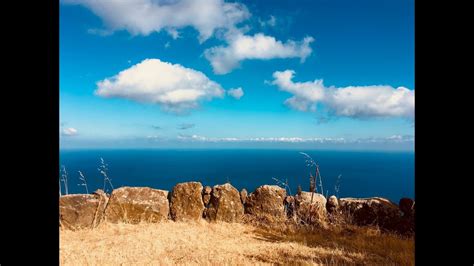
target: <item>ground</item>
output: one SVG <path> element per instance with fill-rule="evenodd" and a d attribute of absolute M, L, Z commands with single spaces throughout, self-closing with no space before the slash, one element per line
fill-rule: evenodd
<path fill-rule="evenodd" d="M 155 224 L 101 224 L 98 228 L 75 231 L 60 230 L 60 265 L 174 265 L 178 264 L 193 265 L 244 265 L 291 264 L 295 265 L 344 264 L 369 264 L 414 265 L 414 242 L 412 237 L 408 239 L 390 235 L 385 235 L 375 231 L 364 231 L 363 235 L 357 231 L 333 233 L 318 232 L 299 234 L 282 234 L 275 231 L 260 229 L 249 224 L 200 222 L 188 223 L 167 221 Z"/>

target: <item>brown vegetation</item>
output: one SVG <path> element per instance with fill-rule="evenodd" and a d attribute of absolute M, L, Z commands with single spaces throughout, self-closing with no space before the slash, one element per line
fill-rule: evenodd
<path fill-rule="evenodd" d="M 414 238 L 406 238 L 391 234 L 382 234 L 375 228 L 348 227 L 330 230 L 297 226 L 287 223 L 282 226 L 263 225 L 255 221 L 247 220 L 243 223 L 209 223 L 202 220 L 198 222 L 180 222 L 166 221 L 158 223 L 141 223 L 137 225 L 118 223 L 120 224 L 102 223 L 97 228 L 74 231 L 60 230 L 60 259 L 61 265 L 219 265 L 277 264 L 306 265 L 328 264 L 337 265 L 358 264 L 381 265 L 414 265 Z"/>

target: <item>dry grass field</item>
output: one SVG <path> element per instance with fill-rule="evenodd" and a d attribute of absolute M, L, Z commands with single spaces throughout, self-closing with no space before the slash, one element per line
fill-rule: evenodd
<path fill-rule="evenodd" d="M 169 221 L 155 224 L 115 224 L 105 223 L 94 229 L 74 231 L 60 230 L 60 265 L 250 265 L 289 265 L 349 265 L 353 264 L 386 265 L 414 265 L 414 240 L 393 235 L 381 234 L 377 230 L 360 228 L 337 230 L 288 231 L 257 227 L 250 224 L 209 223 L 204 221 L 195 223 L 185 223 Z"/>

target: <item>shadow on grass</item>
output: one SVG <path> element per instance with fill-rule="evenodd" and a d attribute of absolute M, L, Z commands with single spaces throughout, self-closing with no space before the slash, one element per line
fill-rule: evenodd
<path fill-rule="evenodd" d="M 305 258 L 301 257 L 290 258 L 292 254 L 286 254 L 286 257 L 282 257 L 288 262 L 297 261 L 301 261 L 309 259 L 317 263 L 330 264 L 385 264 L 408 265 L 414 265 L 414 238 L 382 233 L 375 228 L 366 227 L 340 228 L 331 230 L 318 228 L 294 228 L 290 229 L 274 228 L 263 228 L 257 227 L 254 232 L 256 236 L 254 238 L 261 241 L 274 242 L 289 242 L 298 243 L 313 248 L 320 248 L 328 250 L 338 250 L 343 252 L 336 252 L 333 254 L 319 254 L 317 258 L 310 256 Z M 267 261 L 270 263 L 278 263 L 278 261 Z M 266 257 L 267 260 L 272 260 L 273 257 Z M 263 257 L 258 259 L 264 261 Z"/>

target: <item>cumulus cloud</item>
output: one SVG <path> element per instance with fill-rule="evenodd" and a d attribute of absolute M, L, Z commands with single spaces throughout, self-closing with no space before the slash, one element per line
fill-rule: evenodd
<path fill-rule="evenodd" d="M 293 78 L 295 73 L 292 69 L 283 71 L 277 71 L 272 74 L 274 79 L 271 83 L 275 85 L 281 90 L 291 93 L 293 96 L 287 99 L 284 103 L 292 108 L 301 111 L 315 111 L 318 103 L 322 104 L 332 113 L 338 116 L 357 118 L 388 117 L 402 117 L 410 119 L 414 119 L 414 91 L 404 87 L 399 87 L 395 88 L 387 85 L 365 86 L 351 86 L 338 88 L 333 86 L 327 87 L 323 84 L 323 80 L 319 80 L 304 82 L 293 82 Z"/>
<path fill-rule="evenodd" d="M 74 136 L 78 134 L 78 133 L 77 129 L 70 127 L 68 128 L 66 128 L 62 130 L 61 134 L 64 136 Z"/>
<path fill-rule="evenodd" d="M 116 75 L 110 78 L 97 82 L 97 86 L 96 95 L 107 98 L 123 98 L 142 103 L 150 103 L 160 105 L 166 111 L 177 113 L 181 113 L 198 107 L 200 101 L 223 97 L 225 92 L 219 84 L 210 80 L 204 73 L 177 64 L 173 64 L 161 61 L 158 59 L 146 59 L 141 62 L 131 67 L 120 72 Z"/>
<path fill-rule="evenodd" d="M 310 45 L 315 39 L 311 37 L 306 37 L 300 41 L 289 40 L 285 42 L 280 41 L 271 36 L 264 35 L 263 33 L 258 33 L 252 36 L 246 35 L 238 31 L 233 31 L 226 35 L 227 46 L 216 46 L 205 50 L 204 54 L 206 58 L 211 64 L 215 74 L 225 74 L 230 72 L 239 66 L 241 60 L 256 59 L 265 60 L 277 58 L 299 58 L 302 63 L 312 52 Z"/>
<path fill-rule="evenodd" d="M 81 5 L 89 9 L 96 15 L 100 17 L 105 25 L 106 29 L 102 30 L 93 30 L 99 33 L 108 33 L 120 30 L 126 30 L 133 35 L 148 35 L 154 32 L 159 32 L 165 29 L 174 39 L 179 36 L 178 30 L 189 26 L 195 28 L 199 33 L 199 37 L 200 41 L 204 41 L 213 35 L 217 29 L 233 28 L 239 23 L 250 17 L 250 14 L 245 5 L 238 3 L 227 3 L 221 0 L 115 0 L 99 1 L 95 0 L 61 0 L 65 4 L 72 4 Z"/>
<path fill-rule="evenodd" d="M 242 88 L 238 87 L 240 88 L 233 89 L 229 89 L 227 92 L 227 94 L 228 94 L 232 97 L 238 100 L 244 95 L 244 93 L 242 89 Z"/>
<path fill-rule="evenodd" d="M 195 124 L 189 123 L 184 123 L 179 125 L 178 124 L 177 129 L 181 130 L 185 130 L 195 127 Z"/>

